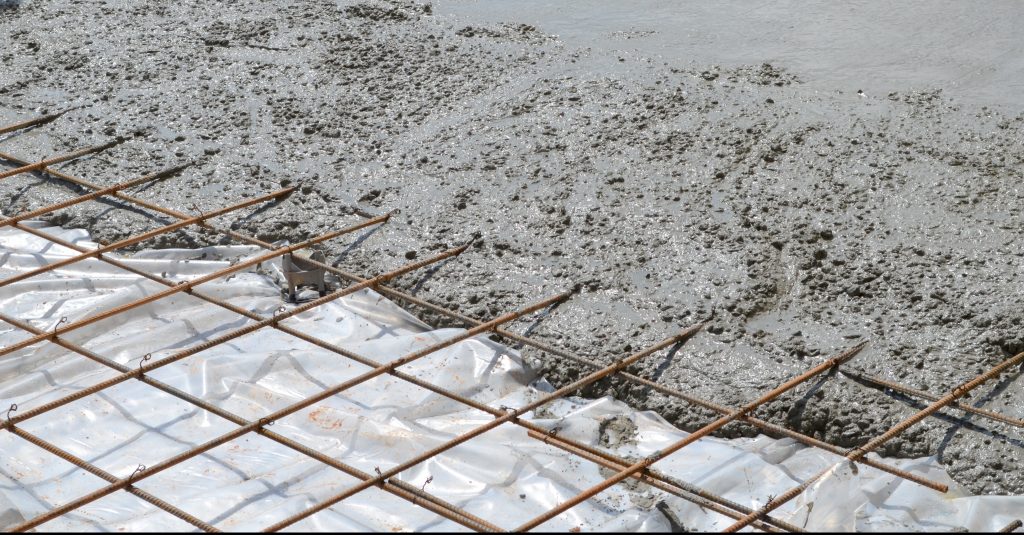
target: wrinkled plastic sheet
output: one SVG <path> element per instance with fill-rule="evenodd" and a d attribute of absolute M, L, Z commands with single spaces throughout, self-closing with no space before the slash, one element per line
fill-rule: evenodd
<path fill-rule="evenodd" d="M 252 432 L 135 484 L 140 488 L 224 530 L 259 530 L 348 488 L 357 480 Z M 385 374 L 274 423 L 273 430 L 371 474 L 388 468 L 491 420 L 490 416 Z M 402 473 L 400 478 L 505 528 L 512 528 L 610 476 L 610 472 L 528 437 L 524 430 L 508 423 Z M 1024 497 L 967 496 L 931 458 L 887 461 L 908 471 L 951 484 L 952 491 L 943 495 L 863 465 L 841 466 L 774 514 L 797 525 L 816 530 L 994 530 L 1024 514 Z M 24 422 L 21 427 L 121 478 L 234 429 L 234 425 L 134 379 Z M 253 421 L 362 373 L 369 368 L 275 330 L 268 327 L 151 372 L 150 376 Z M 659 470 L 754 508 L 837 461 L 835 457 L 794 442 L 762 438 L 729 440 L 706 438 L 655 464 Z M 65 338 L 127 366 L 137 366 L 145 355 L 158 359 L 243 326 L 251 320 L 181 293 L 66 334 Z M 92 258 L 0 289 L 1 311 L 46 330 L 137 299 L 165 288 Z M 459 329 L 432 329 L 373 291 L 365 290 L 286 320 L 289 325 L 382 363 L 463 332 Z M 402 367 L 408 373 L 494 407 L 517 407 L 553 389 L 526 369 L 517 352 L 479 336 Z M 106 482 L 5 431 L 0 432 L 0 527 L 10 526 L 105 486 Z M 607 397 L 599 399 L 566 398 L 525 416 L 533 422 L 629 459 L 644 456 L 687 435 L 651 412 L 640 412 Z M 629 480 L 543 525 L 541 529 L 664 531 L 679 525 L 698 530 L 721 530 L 733 521 Z M 115 376 L 117 372 L 50 343 L 40 343 L 0 358 L 0 405 L 27 410 Z M 466 530 L 457 524 L 373 487 L 288 528 L 298 530 Z M 119 491 L 38 527 L 42 530 L 191 530 L 192 526 L 127 493 Z M 208 273 L 256 251 L 244 246 L 143 251 L 122 259 L 133 266 L 178 282 Z M 199 287 L 200 291 L 266 316 L 284 305 L 274 265 L 267 264 Z M 77 253 L 9 227 L 0 230 L 0 278 Z M 92 248 L 84 231 L 47 227 L 43 230 Z M 7 345 L 30 336 L 10 325 L 0 323 L 0 343 Z"/>

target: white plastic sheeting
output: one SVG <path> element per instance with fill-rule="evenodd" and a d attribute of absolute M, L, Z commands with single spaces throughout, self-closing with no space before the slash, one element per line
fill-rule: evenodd
<path fill-rule="evenodd" d="M 356 480 L 254 433 L 139 482 L 137 486 L 224 530 L 257 530 L 350 487 Z M 385 374 L 275 423 L 273 430 L 370 473 L 389 468 L 493 418 Z M 503 527 L 512 528 L 609 476 L 609 472 L 529 438 L 523 429 L 507 424 L 401 474 L 403 479 L 428 491 Z M 133 379 L 23 423 L 21 427 L 121 478 L 233 429 L 234 425 Z M 151 376 L 252 420 L 367 371 L 367 367 L 267 328 L 151 372 Z M 818 530 L 993 530 L 1024 514 L 1024 497 L 970 497 L 955 489 L 945 496 L 859 464 L 856 474 L 844 466 L 774 514 L 795 524 Z M 759 439 L 704 439 L 655 465 L 662 471 L 754 508 L 836 461 L 835 457 L 785 440 Z M 249 320 L 193 297 L 181 294 L 69 333 L 66 338 L 130 367 L 150 352 L 155 360 L 242 326 Z M 0 289 L 0 311 L 50 330 L 63 318 L 73 321 L 165 288 L 94 259 Z M 364 291 L 289 319 L 287 324 L 383 363 L 458 333 L 458 329 L 432 330 L 375 292 Z M 403 371 L 494 406 L 520 406 L 552 388 L 529 373 L 515 351 L 478 337 L 402 367 Z M 0 431 L 0 528 L 37 515 L 107 484 L 6 431 Z M 650 453 L 686 435 L 651 412 L 638 412 L 615 400 L 569 398 L 546 407 L 529 418 L 567 436 L 630 458 Z M 672 529 L 670 516 L 689 529 L 720 530 L 732 521 L 647 487 L 631 484 L 616 486 L 545 525 L 541 529 L 660 531 Z M 0 358 L 0 410 L 15 402 L 24 411 L 112 377 L 118 373 L 48 342 Z M 293 526 L 303 530 L 460 530 L 464 528 L 373 487 Z M 41 526 L 40 530 L 187 530 L 193 527 L 125 492 L 117 492 Z M 225 267 L 230 259 L 256 253 L 250 248 L 219 247 L 196 250 L 146 251 L 124 259 L 132 265 L 178 282 Z M 198 289 L 267 316 L 283 305 L 278 285 L 267 271 L 248 271 Z M 12 228 L 0 229 L 0 278 L 76 253 Z M 958 488 L 932 459 L 888 461 Z M 85 231 L 44 228 L 66 239 L 91 248 Z M 7 345 L 29 335 L 2 323 L 0 344 Z"/>

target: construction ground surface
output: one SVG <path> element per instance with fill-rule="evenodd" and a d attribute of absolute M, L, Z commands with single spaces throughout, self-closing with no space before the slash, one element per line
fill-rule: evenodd
<path fill-rule="evenodd" d="M 868 340 L 851 369 L 941 394 L 1024 349 L 1022 206 L 1024 199 L 1024 48 L 1018 34 L 1024 15 L 1020 4 L 995 2 L 982 11 L 956 3 L 911 3 L 894 15 L 886 5 L 738 6 L 671 8 L 671 2 L 641 2 L 612 10 L 585 2 L 515 12 L 490 2 L 90 2 L 0 1 L 0 125 L 71 108 L 58 122 L 5 140 L 3 150 L 32 161 L 118 138 L 124 143 L 61 168 L 109 184 L 195 159 L 178 180 L 153 184 L 137 195 L 164 205 L 206 211 L 283 187 L 297 188 L 286 203 L 232 226 L 266 241 L 306 239 L 334 229 L 351 212 L 402 212 L 373 235 L 374 248 L 327 249 L 329 259 L 375 274 L 477 239 L 459 262 L 398 287 L 481 319 L 521 307 L 524 296 L 548 295 L 569 287 L 580 292 L 536 325 L 533 335 L 604 363 L 673 335 L 683 326 L 706 322 L 705 332 L 672 357 L 643 361 L 639 374 L 735 408 L 844 349 Z M 926 420 L 878 450 L 887 457 L 936 455 L 958 482 L 979 494 L 1024 494 L 1024 434 L 1013 426 L 952 417 Z M 764 405 L 762 418 L 846 448 L 862 445 L 920 409 L 922 404 L 837 374 L 827 385 Z M 108 242 L 155 227 L 154 216 L 113 203 L 86 203 L 62 212 L 52 223 L 83 228 Z M 685 430 L 696 430 L 720 415 L 626 384 L 595 383 L 637 408 L 652 408 Z M 15 214 L 67 198 L 67 184 L 33 175 L 0 181 L 0 212 Z M 1024 419 L 1020 368 L 973 393 L 969 403 Z M 582 376 L 584 368 L 524 349 L 525 358 L 558 387 Z M 220 238 L 185 228 L 144 244 L 148 247 L 198 246 Z M 753 435 L 757 429 L 733 424 L 718 431 L 721 436 Z M 456 324 L 436 314 L 427 320 Z"/>

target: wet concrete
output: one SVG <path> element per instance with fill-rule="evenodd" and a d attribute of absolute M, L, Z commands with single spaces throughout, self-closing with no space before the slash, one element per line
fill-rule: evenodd
<path fill-rule="evenodd" d="M 105 154 L 66 165 L 72 173 L 109 185 L 191 158 L 199 164 L 179 178 L 145 188 L 137 195 L 189 211 L 206 210 L 288 184 L 300 188 L 286 203 L 226 223 L 269 240 L 306 238 L 354 221 L 353 209 L 402 213 L 356 248 L 331 243 L 327 253 L 351 269 L 373 274 L 479 236 L 474 248 L 427 278 L 402 280 L 398 285 L 477 317 L 489 317 L 569 287 L 581 292 L 536 326 L 536 336 L 606 361 L 702 320 L 709 324 L 682 352 L 646 361 L 637 372 L 724 404 L 739 404 L 864 338 L 872 344 L 849 366 L 933 392 L 945 391 L 1024 348 L 1020 291 L 1024 278 L 1021 220 L 1024 127 L 1019 3 L 995 3 L 981 11 L 961 3 L 913 4 L 894 14 L 887 4 L 688 4 L 684 12 L 670 2 L 635 2 L 612 10 L 590 2 L 521 4 L 447 1 L 432 5 L 387 2 L 291 3 L 281 2 L 47 2 L 34 0 L 0 6 L 0 120 L 4 125 L 40 112 L 82 106 L 51 125 L 3 140 L 0 150 L 36 159 L 121 135 L 130 140 Z M 939 454 L 953 476 L 978 493 L 1024 493 L 1024 432 L 973 418 L 965 420 L 930 419 L 884 447 L 885 456 Z M 768 405 L 757 414 L 843 446 L 862 444 L 912 413 L 917 405 L 834 375 Z M 159 224 L 151 217 L 110 202 L 67 210 L 56 219 L 112 240 Z M 0 181 L 0 210 L 9 213 L 65 199 L 73 190 L 39 176 Z M 605 384 L 638 408 L 653 408 L 689 430 L 710 421 L 711 415 L 635 388 Z M 1024 417 L 1020 370 L 978 391 L 969 401 L 1012 416 Z M 582 371 L 528 350 L 532 362 L 558 384 Z M 150 242 L 154 247 L 210 242 L 207 235 L 186 231 Z M 754 434 L 735 424 L 725 435 Z"/>

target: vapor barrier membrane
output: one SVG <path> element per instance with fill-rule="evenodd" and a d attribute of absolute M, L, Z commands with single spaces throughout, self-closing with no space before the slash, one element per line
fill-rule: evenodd
<path fill-rule="evenodd" d="M 136 486 L 224 530 L 258 530 L 355 485 L 356 479 L 252 433 L 139 482 Z M 393 377 L 384 375 L 274 423 L 272 430 L 369 473 L 387 469 L 494 418 Z M 525 430 L 509 423 L 404 472 L 400 478 L 505 528 L 513 528 L 608 477 L 610 472 L 528 437 Z M 946 496 L 865 466 L 841 467 L 773 515 L 812 530 L 994 530 L 1024 514 L 1024 497 L 966 496 L 932 458 L 886 461 L 904 469 L 951 485 Z M 237 426 L 136 380 L 131 380 L 24 422 L 19 426 L 121 478 L 232 430 Z M 269 327 L 156 370 L 148 375 L 253 421 L 369 369 Z M 835 462 L 836 457 L 795 443 L 761 436 L 755 439 L 704 439 L 655 465 L 659 470 L 754 508 Z M 156 360 L 247 324 L 252 321 L 188 295 L 177 295 L 68 333 L 65 338 L 133 368 L 149 353 Z M 51 330 L 65 317 L 69 323 L 166 288 L 92 258 L 0 289 L 0 311 Z M 389 361 L 462 332 L 458 329 L 432 329 L 375 292 L 366 290 L 288 319 L 286 324 L 379 362 Z M 519 407 L 553 388 L 526 368 L 516 351 L 479 336 L 402 367 L 408 373 L 494 407 Z M 0 431 L 0 527 L 9 527 L 104 486 L 106 482 L 5 431 Z M 610 397 L 597 399 L 567 398 L 524 417 L 567 437 L 607 449 L 622 457 L 637 459 L 687 435 L 651 412 L 638 412 Z M 671 529 L 675 521 L 690 529 L 721 530 L 733 521 L 631 480 L 614 487 L 544 525 L 543 529 L 659 531 Z M 17 402 L 17 414 L 117 375 L 114 371 L 47 341 L 0 358 L 0 410 Z M 374 487 L 290 527 L 297 530 L 466 530 L 458 525 Z M 122 490 L 40 526 L 39 530 L 189 530 L 193 527 Z M 177 281 L 188 280 L 227 266 L 233 260 L 257 253 L 248 246 L 144 251 L 122 259 L 134 267 Z M 283 305 L 276 265 L 264 265 L 200 287 L 200 291 L 268 317 Z M 0 230 L 0 278 L 78 253 L 9 227 Z M 77 244 L 94 248 L 86 232 L 29 223 Z M 0 344 L 9 345 L 30 335 L 6 323 L 0 325 Z"/>

